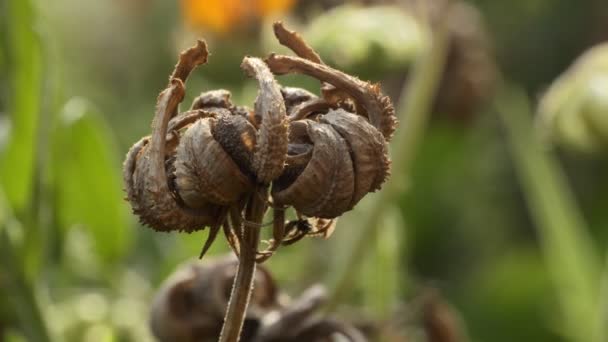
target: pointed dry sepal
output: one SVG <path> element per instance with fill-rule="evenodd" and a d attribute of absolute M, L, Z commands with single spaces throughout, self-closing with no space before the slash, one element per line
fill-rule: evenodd
<path fill-rule="evenodd" d="M 281 89 L 274 77 L 266 65 L 261 59 L 249 57 L 245 57 L 241 66 L 248 76 L 256 78 L 259 84 L 259 92 L 255 102 L 255 116 L 261 118 L 259 125 L 259 129 L 256 140 L 256 146 L 253 159 L 253 168 L 259 182 L 267 184 L 278 177 L 283 171 L 287 154 L 288 136 L 288 128 L 286 114 L 285 104 L 281 93 Z"/>
<path fill-rule="evenodd" d="M 287 29 L 282 22 L 275 22 L 273 26 L 275 36 L 280 44 L 292 50 L 296 55 L 313 63 L 325 65 L 325 64 L 315 50 L 309 45 L 305 41 L 297 32 Z M 336 105 L 343 102 L 350 97 L 341 89 L 336 88 L 334 85 L 321 81 L 321 91 L 324 99 L 328 104 Z"/>
<path fill-rule="evenodd" d="M 381 92 L 379 85 L 362 81 L 354 77 L 322 64 L 318 64 L 299 57 L 271 54 L 266 60 L 266 62 L 272 72 L 280 75 L 292 73 L 301 73 L 315 78 L 323 82 L 327 82 L 341 91 L 348 93 L 365 111 L 364 115 L 367 116 L 371 124 L 381 131 L 385 138 L 389 141 L 397 125 L 397 121 L 392 103 L 388 97 Z"/>
<path fill-rule="evenodd" d="M 273 24 L 273 29 L 276 37 L 280 44 L 290 49 L 300 57 L 308 60 L 314 63 L 320 64 L 324 64 L 321 59 L 319 55 L 315 52 L 313 48 L 308 45 L 304 40 L 297 32 L 289 30 L 284 26 L 282 22 L 278 21 Z"/>
<path fill-rule="evenodd" d="M 196 44 L 192 47 L 184 51 L 180 54 L 179 59 L 171 76 L 170 77 L 170 83 L 172 79 L 179 79 L 185 83 L 187 78 L 194 69 L 198 66 L 206 63 L 208 56 L 208 51 L 207 47 L 206 42 L 202 40 L 198 40 Z"/>

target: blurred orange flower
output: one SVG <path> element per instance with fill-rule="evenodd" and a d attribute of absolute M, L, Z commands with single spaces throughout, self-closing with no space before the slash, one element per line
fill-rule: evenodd
<path fill-rule="evenodd" d="M 295 0 L 258 0 L 253 2 L 255 5 L 255 12 L 259 17 L 263 17 L 276 14 L 277 13 L 282 13 L 286 12 L 292 8 L 295 3 Z"/>
<path fill-rule="evenodd" d="M 285 12 L 292 8 L 297 0 L 182 0 L 182 11 L 186 22 L 190 27 L 208 29 L 217 33 L 228 33 L 234 28 L 243 26 L 252 20 Z"/>

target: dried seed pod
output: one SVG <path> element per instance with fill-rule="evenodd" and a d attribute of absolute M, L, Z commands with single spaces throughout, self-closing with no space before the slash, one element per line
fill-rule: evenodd
<path fill-rule="evenodd" d="M 253 158 L 253 169 L 259 182 L 268 183 L 277 178 L 282 172 L 287 154 L 288 136 L 288 131 L 285 105 L 280 87 L 275 80 L 274 77 L 262 60 L 250 57 L 245 57 L 241 66 L 248 76 L 256 78 L 259 84 L 260 90 L 255 102 L 255 115 L 260 117 L 260 126 L 256 140 L 257 142 Z"/>
<path fill-rule="evenodd" d="M 150 327 L 154 336 L 161 342 L 194 342 L 217 341 L 237 264 L 237 260 L 233 255 L 206 260 L 206 262 L 190 262 L 180 267 L 164 282 L 153 300 L 150 319 Z M 331 336 L 341 335 L 350 341 L 366 341 L 361 333 L 349 324 L 331 317 L 320 317 L 317 312 L 327 300 L 327 291 L 322 285 L 313 285 L 293 300 L 279 290 L 270 272 L 263 266 L 259 266 L 254 281 L 253 290 L 240 341 L 247 342 L 309 341 L 318 342 L 331 340 Z"/>
<path fill-rule="evenodd" d="M 169 114 L 175 111 L 184 94 L 183 83 L 178 79 L 173 79 L 169 88 L 162 92 L 159 98 L 153 126 L 153 135 L 149 138 L 142 139 L 131 148 L 125 161 L 123 175 L 127 191 L 127 195 L 135 214 L 139 216 L 142 223 L 161 231 L 178 230 L 191 231 L 215 224 L 220 212 L 220 206 L 210 206 L 193 210 L 186 209 L 180 206 L 167 182 L 167 160 L 171 160 L 172 151 L 166 149 L 166 131 L 168 124 Z"/>
<path fill-rule="evenodd" d="M 225 219 L 227 207 L 237 201 L 252 185 L 253 174 L 252 167 L 253 150 L 256 145 L 256 130 L 243 115 L 234 115 L 229 92 L 221 90 L 204 93 L 195 100 L 190 111 L 177 116 L 178 106 L 184 96 L 183 82 L 194 68 L 206 61 L 207 51 L 204 42 L 199 42 L 196 46 L 182 53 L 172 76 L 169 87 L 160 94 L 154 119 L 152 136 L 139 142 L 130 151 L 125 162 L 124 175 L 129 200 L 135 213 L 140 216 L 141 221 L 155 229 L 164 231 L 175 230 L 191 231 L 211 226 L 210 242 Z M 208 249 L 209 242 L 204 246 Z"/>
<path fill-rule="evenodd" d="M 381 185 L 389 175 L 390 163 L 388 156 L 387 144 L 381 133 L 377 130 L 362 117 L 347 112 L 341 109 L 329 111 L 326 115 L 321 116 L 320 121 L 329 124 L 345 139 L 349 146 L 353 163 L 355 183 L 354 195 L 351 201 L 350 209 L 369 192 L 379 190 Z"/>
<path fill-rule="evenodd" d="M 337 217 L 350 208 L 354 192 L 354 170 L 346 142 L 330 125 L 318 123 L 310 120 L 303 120 L 292 123 L 294 130 L 301 130 L 305 127 L 307 135 L 312 144 L 312 154 L 306 166 L 296 178 L 291 183 L 288 177 L 278 178 L 272 190 L 272 196 L 277 205 L 290 205 L 300 212 L 308 216 L 327 218 Z"/>
<path fill-rule="evenodd" d="M 305 215 L 320 218 L 334 218 L 351 209 L 369 192 L 378 190 L 389 174 L 390 163 L 387 152 L 387 142 L 396 127 L 396 120 L 390 99 L 382 94 L 378 85 L 367 83 L 325 65 L 317 53 L 295 32 L 288 30 L 279 22 L 274 25 L 275 35 L 280 43 L 295 52 L 300 57 L 282 56 L 271 54 L 266 60 L 271 71 L 276 74 L 299 73 L 311 76 L 321 81 L 323 98 L 290 96 L 300 101 L 291 101 L 289 108 L 290 136 L 286 171 L 275 183 L 272 193 L 275 202 L 281 205 L 291 205 L 299 212 Z M 340 170 L 340 178 L 335 173 L 336 169 Z M 295 240 L 303 234 L 295 234 Z M 291 94 L 297 93 L 292 89 Z M 357 115 L 348 111 L 355 111 Z"/>
<path fill-rule="evenodd" d="M 353 208 L 367 193 L 378 190 L 389 174 L 390 162 L 388 156 L 386 142 L 382 134 L 363 118 L 338 108 L 318 117 L 320 123 L 309 120 L 294 121 L 291 125 L 291 139 L 294 143 L 290 144 L 289 154 L 286 171 L 275 183 L 272 193 L 275 202 L 280 205 L 291 205 L 297 210 L 307 216 L 326 218 L 334 218 Z"/>
<path fill-rule="evenodd" d="M 293 243 L 305 236 L 329 236 L 335 225 L 335 218 L 354 207 L 366 193 L 378 190 L 388 175 L 390 163 L 387 156 L 387 142 L 395 128 L 396 121 L 390 100 L 380 92 L 379 87 L 362 81 L 324 65 L 316 53 L 295 33 L 275 23 L 275 32 L 280 41 L 304 58 L 271 55 L 266 63 L 258 58 L 244 57 L 241 67 L 247 75 L 256 79 L 260 88 L 253 111 L 231 104 L 229 92 L 223 89 L 204 92 L 196 98 L 188 111 L 178 115 L 178 106 L 184 96 L 184 82 L 192 69 L 206 61 L 207 51 L 203 42 L 181 54 L 167 89 L 160 94 L 150 136 L 141 140 L 130 151 L 125 162 L 124 175 L 128 196 L 134 211 L 144 223 L 162 231 L 179 230 L 191 231 L 210 226 L 210 231 L 201 255 L 208 249 L 222 227 L 230 245 L 236 255 L 244 255 L 243 250 L 249 247 L 255 251 L 256 261 L 261 262 L 273 254 L 280 245 Z M 274 213 L 272 238 L 266 250 L 258 251 L 258 243 L 243 238 L 245 233 L 257 228 L 268 205 L 267 190 L 271 184 Z M 317 78 L 322 82 L 322 98 L 317 97 L 304 89 L 279 87 L 272 72 L 279 74 L 298 72 Z M 285 222 L 285 210 L 290 206 L 294 207 L 298 216 L 297 223 Z M 255 207 L 256 219 L 243 219 L 252 212 Z"/>
<path fill-rule="evenodd" d="M 242 166 L 248 165 L 247 154 L 251 152 L 255 143 L 255 130 L 244 118 L 237 116 L 223 116 L 219 118 L 208 118 L 200 120 L 190 126 L 183 135 L 176 152 L 175 173 L 175 180 L 176 190 L 187 205 L 192 208 L 202 208 L 209 204 L 228 205 L 236 200 L 252 186 L 248 177 L 239 167 L 233 159 L 234 155 L 240 156 Z M 221 130 L 224 133 L 240 134 L 241 144 L 229 146 L 235 153 L 227 153 L 221 143 L 216 140 L 212 131 L 217 131 L 218 122 L 225 122 L 225 126 L 235 127 L 234 121 L 239 121 L 241 130 Z M 235 139 L 224 139 L 232 143 Z"/>
<path fill-rule="evenodd" d="M 230 291 L 235 274 L 238 260 L 232 255 L 208 260 L 202 263 L 198 262 L 191 262 L 182 266 L 164 282 L 154 299 L 152 305 L 150 321 L 150 327 L 155 337 L 162 342 L 169 341 L 185 342 L 216 341 L 219 336 Z M 261 265 L 256 275 L 250 306 L 247 313 L 247 319 L 242 337 L 242 341 L 251 341 L 251 336 L 256 333 L 264 315 L 279 307 L 278 293 L 273 276 Z"/>

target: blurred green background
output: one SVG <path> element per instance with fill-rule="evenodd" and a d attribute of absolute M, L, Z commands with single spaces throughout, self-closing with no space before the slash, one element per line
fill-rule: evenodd
<path fill-rule="evenodd" d="M 165 86 L 179 51 L 201 36 L 210 43 L 210 63 L 196 71 L 189 81 L 185 104 L 202 91 L 223 87 L 231 91 L 235 103 L 252 105 L 257 91 L 254 82 L 246 79 L 239 67 L 243 55 L 265 56 L 272 51 L 285 51 L 272 40 L 271 21 L 280 18 L 302 32 L 328 63 L 364 78 L 381 82 L 407 123 L 408 101 L 420 101 L 417 114 L 425 124 L 398 129 L 413 131 L 407 146 L 392 145 L 391 155 L 412 154 L 412 159 L 393 170 L 400 186 L 388 203 L 376 203 L 388 197 L 372 196 L 341 218 L 335 234 L 327 240 L 309 239 L 282 249 L 266 263 L 282 288 L 293 295 L 317 281 L 335 289 L 346 271 L 353 280 L 341 294 L 335 310 L 348 319 L 368 320 L 378 327 L 380 341 L 425 341 L 415 299 L 429 286 L 439 290 L 469 341 L 608 341 L 608 301 L 606 255 L 608 240 L 608 139 L 592 152 L 566 146 L 550 147 L 538 141 L 531 115 L 544 91 L 588 48 L 608 39 L 608 3 L 604 0 L 479 0 L 467 2 L 479 10 L 447 24 L 449 42 L 446 66 L 432 104 L 412 90 L 421 85 L 413 81 L 435 36 L 412 12 L 411 1 L 362 1 L 328 12 L 343 2 L 336 0 L 294 1 L 94 0 L 0 0 L 0 341 L 152 341 L 147 325 L 149 303 L 157 287 L 179 264 L 197 256 L 208 231 L 186 234 L 161 234 L 140 226 L 123 199 L 120 164 L 130 145 L 149 132 L 156 96 Z M 279 82 L 318 91 L 318 83 L 304 77 L 279 77 Z M 381 215 L 372 229 L 362 230 L 362 223 L 373 213 Z M 213 244 L 211 255 L 228 251 L 224 241 Z M 361 264 L 354 268 L 347 266 L 352 253 L 361 255 Z M 361 233 L 373 234 L 361 245 Z M 601 113 L 605 124 L 608 111 L 606 105 Z M 511 85 L 502 86 L 500 74 Z"/>

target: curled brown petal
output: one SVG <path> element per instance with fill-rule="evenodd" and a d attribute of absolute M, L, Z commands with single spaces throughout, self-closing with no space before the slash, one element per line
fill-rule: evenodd
<path fill-rule="evenodd" d="M 261 116 L 261 123 L 256 141 L 256 146 L 253 158 L 253 168 L 259 182 L 267 184 L 278 177 L 282 173 L 287 154 L 288 136 L 288 130 L 285 105 L 281 94 L 280 87 L 264 62 L 257 58 L 245 57 L 241 66 L 248 76 L 256 78 L 259 84 L 260 90 L 255 102 L 255 114 Z"/>
<path fill-rule="evenodd" d="M 179 116 L 175 117 L 169 121 L 168 127 L 167 131 L 170 132 L 174 131 L 179 130 L 194 123 L 200 119 L 211 117 L 215 117 L 216 115 L 215 113 L 202 110 L 192 110 L 180 114 Z"/>
<path fill-rule="evenodd" d="M 291 107 L 312 99 L 318 98 L 319 97 L 305 89 L 294 87 L 281 87 L 281 93 L 286 104 L 286 107 Z"/>
<path fill-rule="evenodd" d="M 188 49 L 181 52 L 177 63 L 169 79 L 169 84 L 175 79 L 181 80 L 185 84 L 186 81 L 191 72 L 198 66 L 207 63 L 208 51 L 206 42 L 202 40 L 198 40 L 196 44 Z M 174 110 L 170 113 L 170 117 L 176 117 L 180 109 L 176 106 Z"/>
<path fill-rule="evenodd" d="M 283 179 L 279 178 L 274 184 L 272 195 L 277 205 L 291 205 L 299 212 L 311 217 L 332 218 L 337 217 L 349 209 L 354 191 L 354 176 L 353 167 L 346 142 L 330 125 L 317 123 L 306 119 L 303 123 L 307 126 L 307 132 L 314 146 L 311 159 L 303 170 L 291 184 L 285 184 Z"/>
<path fill-rule="evenodd" d="M 371 124 L 381 131 L 385 138 L 389 141 L 394 132 L 397 122 L 392 104 L 389 98 L 380 91 L 379 85 L 365 82 L 339 71 L 325 65 L 315 63 L 299 57 L 271 54 L 266 60 L 266 62 L 272 72 L 279 75 L 293 73 L 301 73 L 331 84 L 340 90 L 344 91 L 354 98 L 365 110 Z"/>
<path fill-rule="evenodd" d="M 360 116 L 349 113 L 341 109 L 337 109 L 329 112 L 321 117 L 320 121 L 329 124 L 346 140 L 350 148 L 355 175 L 355 191 L 350 207 L 354 207 L 367 193 L 378 190 L 389 174 L 390 162 L 388 155 L 388 148 L 386 142 L 381 133 L 377 130 L 366 120 Z"/>
<path fill-rule="evenodd" d="M 317 64 L 325 64 L 320 57 L 311 46 L 310 47 L 297 32 L 286 29 L 282 22 L 275 22 L 273 27 L 275 35 L 280 44 L 290 49 L 298 56 Z M 343 90 L 339 89 L 328 83 L 322 82 L 321 88 L 324 99 L 331 104 L 337 104 L 344 101 L 349 97 Z"/>
<path fill-rule="evenodd" d="M 319 56 L 303 39 L 297 32 L 289 30 L 285 28 L 282 22 L 278 21 L 273 24 L 274 33 L 280 44 L 289 48 L 300 57 L 308 60 L 314 63 L 320 64 L 324 64 Z"/>
<path fill-rule="evenodd" d="M 180 54 L 179 59 L 171 76 L 170 77 L 170 81 L 173 79 L 179 79 L 184 83 L 192 71 L 194 69 L 198 66 L 206 63 L 208 56 L 208 51 L 207 47 L 206 42 L 202 40 L 198 40 L 196 45 L 184 51 Z"/>
<path fill-rule="evenodd" d="M 308 101 L 304 102 L 293 108 L 290 112 L 288 117 L 289 121 L 296 121 L 301 120 L 306 118 L 310 115 L 316 113 L 322 112 L 326 112 L 332 107 L 331 104 L 324 99 L 312 99 Z"/>

